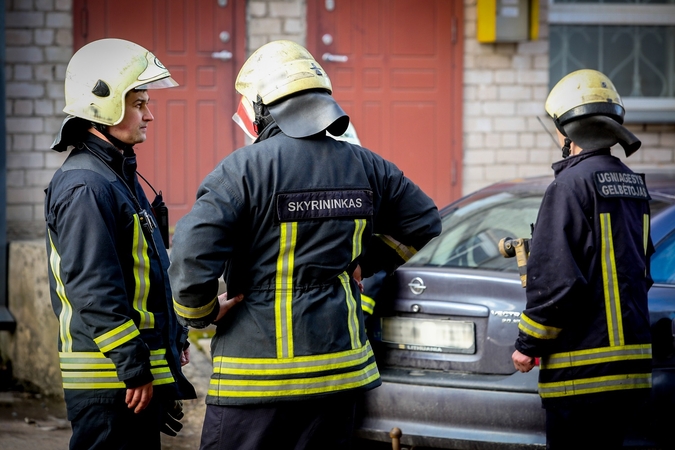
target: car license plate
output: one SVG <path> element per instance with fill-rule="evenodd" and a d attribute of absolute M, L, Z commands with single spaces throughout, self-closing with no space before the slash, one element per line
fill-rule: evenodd
<path fill-rule="evenodd" d="M 396 348 L 414 351 L 420 351 L 442 353 L 458 353 L 471 354 L 475 353 L 475 326 L 474 322 L 444 320 L 418 319 L 395 317 L 386 317 L 381 319 L 382 341 Z"/>

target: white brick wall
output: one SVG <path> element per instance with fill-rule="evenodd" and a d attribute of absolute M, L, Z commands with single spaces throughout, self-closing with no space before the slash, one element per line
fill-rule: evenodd
<path fill-rule="evenodd" d="M 56 155 L 49 147 L 61 122 L 63 103 L 63 85 L 65 68 L 72 53 L 72 0 L 5 0 L 6 60 L 7 199 L 8 239 L 13 240 L 44 236 L 44 223 L 43 212 L 44 190 L 54 171 L 63 160 L 63 156 Z"/>
<path fill-rule="evenodd" d="M 560 152 L 537 119 L 541 118 L 550 131 L 554 133 L 554 128 L 544 110 L 544 103 L 548 93 L 548 45 L 547 2 L 541 2 L 539 40 L 530 42 L 514 43 L 481 44 L 476 41 L 476 0 L 464 0 L 465 39 L 464 118 L 464 174 L 463 192 L 467 193 L 491 183 L 508 178 L 552 173 L 550 165 L 561 158 Z M 658 166 L 672 167 L 675 172 L 675 124 L 665 125 L 628 126 L 643 142 L 642 149 L 627 159 L 619 146 L 614 149 L 614 154 L 620 157 L 631 167 L 637 170 Z"/>

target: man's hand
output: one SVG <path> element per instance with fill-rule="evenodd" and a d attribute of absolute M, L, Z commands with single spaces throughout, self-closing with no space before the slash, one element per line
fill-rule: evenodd
<path fill-rule="evenodd" d="M 229 299 L 227 297 L 227 292 L 226 292 L 218 296 L 219 306 L 220 304 L 220 309 L 218 314 L 214 322 L 217 322 L 222 319 L 229 310 L 238 303 L 243 300 L 244 297 L 242 293 L 233 298 Z"/>
<path fill-rule="evenodd" d="M 362 275 L 360 265 L 357 264 L 357 265 L 352 275 L 355 281 L 356 281 L 361 293 L 365 292 L 364 291 L 364 288 L 362 282 Z"/>
<path fill-rule="evenodd" d="M 515 368 L 519 371 L 523 373 L 529 372 L 535 365 L 535 358 L 525 355 L 517 350 L 516 349 L 512 355 L 512 358 Z"/>
<path fill-rule="evenodd" d="M 190 362 L 190 352 L 189 347 L 187 348 L 181 352 L 180 357 L 180 362 L 181 366 L 184 366 Z"/>
<path fill-rule="evenodd" d="M 127 389 L 126 394 L 125 401 L 129 409 L 134 409 L 134 413 L 138 414 L 140 412 L 148 406 L 152 398 L 153 392 L 153 387 L 152 382 L 136 388 L 131 388 Z"/>

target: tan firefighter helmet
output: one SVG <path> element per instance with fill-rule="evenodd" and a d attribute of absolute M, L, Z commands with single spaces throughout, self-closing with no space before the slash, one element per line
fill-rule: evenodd
<path fill-rule="evenodd" d="M 553 120 L 557 129 L 564 135 L 583 149 L 609 148 L 617 143 L 621 145 L 629 156 L 640 148 L 641 143 L 632 133 L 622 126 L 624 120 L 625 110 L 620 96 L 611 80 L 601 72 L 590 69 L 581 69 L 573 72 L 565 76 L 554 86 L 545 102 L 545 110 Z"/>
<path fill-rule="evenodd" d="M 327 130 L 334 135 L 342 135 L 349 125 L 349 118 L 332 97 L 332 84 L 326 72 L 306 48 L 296 43 L 286 40 L 279 40 L 263 45 L 250 56 L 241 68 L 235 83 L 235 89 L 253 105 L 263 105 L 267 107 L 271 116 L 285 134 L 296 138 L 309 136 Z"/>

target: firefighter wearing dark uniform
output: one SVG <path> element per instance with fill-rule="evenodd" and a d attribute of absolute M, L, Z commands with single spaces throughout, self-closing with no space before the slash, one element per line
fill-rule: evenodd
<path fill-rule="evenodd" d="M 67 117 L 52 148 L 60 152 L 74 147 L 46 190 L 45 214 L 47 225 L 46 237 L 52 306 L 59 320 L 58 346 L 68 418 L 73 426 L 70 449 L 126 448 L 131 449 L 160 449 L 160 430 L 173 435 L 183 426 L 176 420 L 181 416 L 179 399 L 196 397 L 194 390 L 182 374 L 180 358 L 189 356 L 184 351 L 188 330 L 179 324 L 173 309 L 167 272 L 169 260 L 151 207 L 136 177 L 136 158 L 132 144 L 145 139 L 144 128 L 152 118 L 147 106 L 146 89 L 176 86 L 167 69 L 147 50 L 131 42 L 105 38 L 86 45 L 73 56 L 67 68 L 65 87 Z M 117 138 L 112 128 L 120 124 L 139 136 L 129 142 Z M 153 206 L 162 206 L 160 196 Z M 129 98 L 137 100 L 131 106 Z"/>
<path fill-rule="evenodd" d="M 231 297 L 243 293 L 243 298 L 218 322 L 211 348 L 214 368 L 207 396 L 207 410 L 202 433 L 201 449 L 347 448 L 352 428 L 356 395 L 381 385 L 379 373 L 365 331 L 358 284 L 352 275 L 358 263 L 364 277 L 384 268 L 391 271 L 440 232 L 440 218 L 434 203 L 394 165 L 362 147 L 326 135 L 341 136 L 350 120 L 331 96 L 331 83 L 326 73 L 306 49 L 291 41 L 275 41 L 261 47 L 243 64 L 235 88 L 250 102 L 256 112 L 257 141 L 228 155 L 201 184 L 194 207 L 176 226 L 169 270 L 177 314 L 188 326 L 205 327 L 221 316 L 226 297 L 217 298 L 218 278 L 223 274 Z"/>
<path fill-rule="evenodd" d="M 649 196 L 643 175 L 634 173 L 618 158 L 610 155 L 610 146 L 620 143 L 628 156 L 640 148 L 640 141 L 622 126 L 624 111 L 620 97 L 609 79 L 598 71 L 582 70 L 567 75 L 553 88 L 546 102 L 546 109 L 557 127 L 564 159 L 553 165 L 555 180 L 546 191 L 533 232 L 527 275 L 527 306 L 521 317 L 514 361 L 516 368 L 524 372 L 532 369 L 534 357 L 541 357 L 539 391 L 547 416 L 547 448 L 621 448 L 625 426 L 630 416 L 648 396 L 651 386 L 651 340 L 647 293 L 652 283 L 649 267 L 651 253 Z"/>

